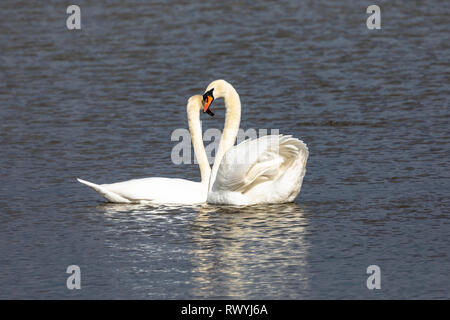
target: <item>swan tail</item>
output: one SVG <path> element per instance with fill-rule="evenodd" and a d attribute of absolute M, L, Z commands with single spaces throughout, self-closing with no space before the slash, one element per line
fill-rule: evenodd
<path fill-rule="evenodd" d="M 77 181 L 92 188 L 93 189 L 107 200 L 111 202 L 118 203 L 130 203 L 131 201 L 113 192 L 112 192 L 105 187 L 104 186 L 95 184 L 81 179 L 77 178 Z"/>
<path fill-rule="evenodd" d="M 305 167 L 309 155 L 309 151 L 307 145 L 301 140 L 294 138 L 290 135 L 286 136 L 280 136 L 280 145 L 279 152 L 282 157 L 286 160 L 291 161 L 299 158 Z"/>

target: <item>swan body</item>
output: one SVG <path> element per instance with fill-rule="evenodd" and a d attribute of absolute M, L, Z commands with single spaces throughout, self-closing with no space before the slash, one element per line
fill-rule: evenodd
<path fill-rule="evenodd" d="M 271 135 L 252 140 L 247 140 L 228 150 L 221 162 L 211 190 L 208 194 L 207 203 L 219 204 L 248 205 L 267 203 L 276 203 L 293 202 L 299 193 L 301 188 L 308 156 L 307 146 L 301 140 L 284 135 Z"/>
<path fill-rule="evenodd" d="M 103 184 L 99 185 L 80 179 L 76 179 L 81 183 L 91 187 L 107 200 L 114 203 L 140 203 L 163 204 L 196 204 L 206 202 L 207 189 L 207 185 L 200 182 L 195 182 L 183 179 L 173 178 L 151 177 L 147 178 L 136 179 L 109 184 Z"/>
<path fill-rule="evenodd" d="M 163 204 L 196 204 L 206 202 L 208 188 L 208 184 L 211 171 L 204 147 L 202 137 L 202 133 L 200 119 L 200 111 L 202 107 L 202 96 L 198 95 L 191 97 L 188 101 L 187 108 L 188 122 L 194 151 L 200 168 L 201 178 L 201 182 L 195 182 L 187 180 L 174 178 L 152 177 L 148 178 L 136 179 L 109 184 L 103 184 L 99 185 L 80 179 L 76 179 L 81 183 L 90 187 L 96 191 L 107 200 L 114 203 L 140 203 Z"/>
<path fill-rule="evenodd" d="M 223 80 L 216 80 L 209 85 L 203 98 L 205 103 L 204 112 L 215 98 L 224 98 L 226 110 L 225 125 L 211 173 L 207 202 L 213 204 L 246 205 L 293 202 L 300 192 L 306 169 L 306 164 L 309 153 L 306 145 L 300 140 L 287 135 L 270 135 L 244 141 L 237 146 L 233 146 L 239 129 L 241 108 L 239 96 L 234 88 L 227 82 Z M 213 95 L 211 99 L 206 96 Z"/>

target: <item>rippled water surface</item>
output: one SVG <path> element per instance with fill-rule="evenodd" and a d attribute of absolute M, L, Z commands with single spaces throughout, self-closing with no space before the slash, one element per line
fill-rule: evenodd
<path fill-rule="evenodd" d="M 3 0 L 0 14 L 0 298 L 134 298 L 143 299 L 204 298 L 275 299 L 348 298 L 381 299 L 450 298 L 449 189 L 450 5 L 443 1 L 412 2 L 378 1 L 382 11 L 382 30 L 366 29 L 366 7 L 372 3 L 349 1 L 210 2 L 202 1 L 77 1 L 81 9 L 82 31 L 69 31 L 66 27 L 66 6 L 62 1 L 22 2 Z M 185 106 L 188 96 L 202 92 L 210 81 L 220 78 L 228 80 L 239 92 L 243 106 L 242 128 L 275 129 L 302 139 L 311 149 L 304 184 L 296 203 L 242 208 L 225 206 L 163 207 L 106 204 L 96 193 L 75 181 L 77 176 L 100 184 L 154 175 L 199 180 L 199 172 L 195 165 L 175 165 L 169 156 L 177 142 L 170 139 L 174 129 L 187 128 Z M 216 101 L 214 118 L 202 115 L 203 129 L 223 127 L 224 102 Z M 81 290 L 66 289 L 66 267 L 73 264 L 81 267 Z M 375 264 L 381 268 L 381 290 L 366 289 L 366 267 Z"/>

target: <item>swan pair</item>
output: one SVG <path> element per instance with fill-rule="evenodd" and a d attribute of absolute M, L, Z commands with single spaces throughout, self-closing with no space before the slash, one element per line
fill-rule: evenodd
<path fill-rule="evenodd" d="M 301 141 L 288 135 L 268 135 L 256 139 L 244 141 L 235 147 L 234 145 L 239 129 L 241 113 L 241 105 L 239 96 L 233 86 L 224 80 L 215 80 L 209 84 L 203 96 L 197 95 L 190 97 L 187 104 L 188 124 L 195 155 L 199 165 L 201 176 L 201 181 L 197 182 L 181 179 L 156 177 L 130 180 L 116 183 L 99 185 L 79 179 L 78 181 L 94 189 L 108 201 L 116 203 L 134 203 L 175 204 L 186 205 L 203 203 L 237 205 L 251 205 L 265 203 L 277 203 L 292 202 L 299 193 L 302 185 L 308 154 L 308 147 Z M 226 110 L 225 124 L 212 169 L 210 167 L 203 143 L 200 116 L 201 110 L 213 116 L 210 107 L 214 99 L 224 98 Z"/>

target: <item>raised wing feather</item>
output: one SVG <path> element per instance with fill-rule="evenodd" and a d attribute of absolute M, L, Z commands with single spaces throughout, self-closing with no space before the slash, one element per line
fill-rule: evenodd
<path fill-rule="evenodd" d="M 220 166 L 213 186 L 213 190 L 222 191 L 231 191 L 245 193 L 252 189 L 254 186 L 267 181 L 274 181 L 283 175 L 286 171 L 299 157 L 303 157 L 305 163 L 308 156 L 308 150 L 305 144 L 301 141 L 291 136 L 281 135 L 269 135 L 253 140 L 247 140 L 228 150 L 223 159 Z"/>

